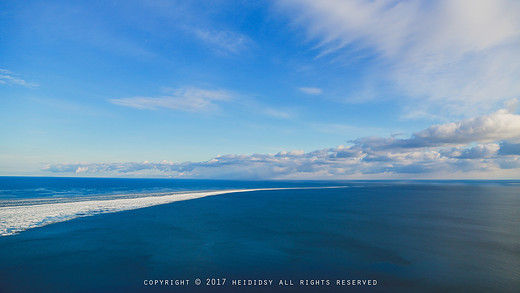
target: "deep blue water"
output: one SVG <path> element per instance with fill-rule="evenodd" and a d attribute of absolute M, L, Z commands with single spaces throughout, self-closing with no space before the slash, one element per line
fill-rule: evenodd
<path fill-rule="evenodd" d="M 261 191 L 221 195 L 116 213 L 96 215 L 28 230 L 16 235 L 0 237 L 0 292 L 269 292 L 520 292 L 520 181 L 414 181 L 298 182 L 119 179 L 52 178 L 4 178 L 0 180 L 1 195 L 3 199 L 57 196 L 71 197 L 98 194 L 153 192 L 158 191 L 313 186 L 350 186 L 346 188 Z M 144 281 L 158 279 L 189 279 L 189 286 L 145 286 Z M 273 286 L 233 286 L 230 281 L 239 279 L 274 280 Z M 336 280 L 377 280 L 377 286 L 336 286 Z M 330 286 L 299 286 L 299 280 L 329 280 Z M 205 286 L 206 278 L 227 278 L 226 285 L 219 287 Z M 279 280 L 293 281 L 293 286 L 278 286 Z M 199 277 L 204 283 L 197 287 L 193 282 Z"/>
<path fill-rule="evenodd" d="M 4 177 L 0 176 L 0 200 L 5 199 L 73 197 L 103 195 L 112 195 L 134 193 L 146 193 L 207 190 L 240 189 L 287 187 L 310 186 L 329 186 L 349 184 L 349 182 L 311 181 L 244 181 L 222 180 L 200 180 L 178 179 L 138 179 L 116 178 L 74 178 L 52 177 Z"/>

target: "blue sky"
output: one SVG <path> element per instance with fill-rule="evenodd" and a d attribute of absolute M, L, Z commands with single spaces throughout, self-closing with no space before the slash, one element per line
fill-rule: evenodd
<path fill-rule="evenodd" d="M 520 119 L 516 106 L 520 90 L 520 4 L 514 1 L 335 1 L 286 0 L 272 1 L 1 1 L 0 12 L 0 175 L 94 176 L 269 179 L 452 178 L 520 178 Z"/>

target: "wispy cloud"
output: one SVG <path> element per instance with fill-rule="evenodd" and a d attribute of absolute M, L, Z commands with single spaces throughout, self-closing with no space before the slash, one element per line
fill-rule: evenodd
<path fill-rule="evenodd" d="M 409 111 L 443 112 L 449 111 L 453 113 L 488 110 L 504 100 L 520 96 L 520 2 L 512 0 L 491 0 L 469 1 L 450 0 L 432 1 L 423 0 L 411 1 L 397 1 L 285 0 L 279 5 L 293 18 L 296 25 L 305 28 L 310 39 L 315 40 L 320 56 L 333 56 L 334 60 L 349 60 L 356 54 L 366 55 L 362 60 L 370 60 L 372 69 L 378 72 L 372 81 L 376 85 L 382 76 L 396 85 L 396 91 L 411 98 Z"/>
<path fill-rule="evenodd" d="M 226 54 L 239 54 L 249 49 L 253 42 L 250 38 L 242 34 L 237 33 L 229 31 L 216 30 L 202 29 L 190 29 L 196 37 L 217 51 L 215 52 Z"/>
<path fill-rule="evenodd" d="M 6 69 L 0 69 L 0 84 L 2 84 L 12 86 L 21 86 L 29 88 L 33 88 L 38 86 L 38 85 L 34 83 L 28 82 L 21 78 L 19 75 L 12 72 Z"/>
<path fill-rule="evenodd" d="M 270 108 L 266 108 L 263 112 L 267 115 L 271 117 L 277 118 L 288 119 L 293 117 L 294 115 L 288 111 L 281 110 L 277 109 Z"/>
<path fill-rule="evenodd" d="M 140 163 L 131 162 L 125 163 L 96 163 L 50 164 L 43 169 L 55 173 L 97 174 L 143 176 L 168 176 L 192 178 L 264 178 L 332 178 L 336 179 L 359 178 L 394 178 L 415 176 L 419 178 L 452 178 L 456 176 L 460 178 L 487 178 L 491 175 L 518 178 L 520 166 L 520 145 L 517 141 L 520 137 L 520 115 L 516 115 L 505 110 L 500 110 L 492 114 L 448 124 L 432 126 L 405 139 L 375 137 L 363 138 L 353 141 L 351 145 L 323 149 L 305 153 L 303 150 L 283 151 L 276 154 L 264 154 L 242 155 L 234 154 L 218 156 L 204 162 L 192 162 L 176 163 L 168 161 L 157 163 L 144 162 Z"/>
<path fill-rule="evenodd" d="M 117 99 L 111 99 L 109 100 L 112 104 L 145 110 L 155 110 L 163 108 L 181 111 L 194 112 L 198 112 L 213 111 L 219 109 L 218 102 L 230 101 L 234 96 L 229 92 L 224 90 L 211 90 L 196 88 L 180 88 L 168 90 L 168 94 L 166 95 L 155 97 L 133 97 Z"/>
<path fill-rule="evenodd" d="M 319 88 L 313 87 L 302 87 L 298 88 L 300 91 L 306 94 L 314 95 L 318 95 L 323 93 L 323 90 Z"/>

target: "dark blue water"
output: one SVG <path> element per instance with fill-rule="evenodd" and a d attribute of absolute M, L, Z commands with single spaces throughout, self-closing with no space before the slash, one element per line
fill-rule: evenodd
<path fill-rule="evenodd" d="M 0 176 L 0 200 L 5 199 L 13 199 L 63 197 L 73 197 L 122 194 L 135 193 L 148 193 L 211 190 L 268 188 L 285 187 L 345 185 L 341 182 L 319 181 L 244 181 L 222 180 L 200 180 L 178 179 L 138 179 L 116 178 L 74 178 L 52 177 L 4 177 Z M 357 184 L 352 182 L 342 182 L 348 184 Z"/>
<path fill-rule="evenodd" d="M 82 218 L 28 230 L 17 235 L 0 237 L 0 292 L 309 292 L 518 292 L 520 287 L 520 186 L 518 181 L 410 182 L 292 182 L 172 181 L 149 181 L 110 179 L 91 179 L 97 184 L 96 180 L 108 180 L 98 189 L 111 188 L 136 191 L 143 188 L 191 188 L 210 189 L 214 186 L 224 188 L 345 185 L 349 188 L 263 191 L 214 196 L 142 209 Z M 89 188 L 81 179 L 61 179 L 47 185 L 42 178 L 40 188 L 67 190 L 67 180 L 76 188 Z M 145 286 L 145 280 L 182 280 L 190 280 L 188 286 Z M 232 286 L 232 280 L 274 280 L 271 286 Z M 337 280 L 377 280 L 377 286 L 339 286 Z M 223 286 L 206 286 L 206 278 L 227 278 Z M 300 280 L 329 281 L 330 285 L 316 286 L 299 284 Z M 199 277 L 203 283 L 198 286 L 193 283 Z M 293 286 L 278 286 L 280 280 Z M 18 179 L 25 182 L 32 179 Z"/>

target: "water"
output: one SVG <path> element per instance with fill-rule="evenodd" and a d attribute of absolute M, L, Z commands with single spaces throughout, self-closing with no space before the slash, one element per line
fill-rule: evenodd
<path fill-rule="evenodd" d="M 344 186 L 340 188 L 267 190 L 224 194 L 137 209 L 78 218 L 24 231 L 15 235 L 0 237 L 0 292 L 215 292 L 519 292 L 520 285 L 520 181 L 456 181 L 389 182 L 383 181 L 330 182 L 232 181 L 56 178 L 52 179 L 0 178 L 1 200 L 5 203 L 27 198 L 34 206 L 36 200 L 52 198 L 54 203 L 101 200 L 118 200 L 126 194 L 145 199 L 161 197 L 164 193 L 239 189 Z M 145 286 L 145 280 L 190 280 L 187 286 Z M 233 286 L 231 280 L 274 280 L 271 286 Z M 337 280 L 377 280 L 377 286 L 339 286 Z M 227 280 L 223 286 L 206 286 L 206 278 Z M 329 281 L 330 285 L 299 285 L 300 280 Z M 279 286 L 280 279 L 294 286 Z M 198 277 L 204 282 L 198 286 L 193 283 Z"/>
<path fill-rule="evenodd" d="M 228 181 L 185 180 L 137 179 L 139 180 L 96 178 L 44 178 L 4 177 L 5 186 L 0 191 L 0 236 L 6 236 L 18 233 L 25 230 L 81 217 L 90 216 L 102 213 L 109 213 L 148 207 L 156 205 L 226 193 L 242 192 L 258 190 L 264 190 L 302 188 L 301 183 L 295 182 Z M 330 183 L 320 182 L 306 182 L 305 188 L 333 188 L 342 187 Z"/>
<path fill-rule="evenodd" d="M 73 178 L 51 177 L 4 177 L 0 176 L 0 200 L 11 199 L 34 198 L 54 198 L 75 197 L 105 195 L 120 195 L 136 193 L 142 194 L 147 193 L 211 190 L 240 189 L 265 188 L 309 186 L 319 186 L 336 185 L 341 184 L 337 182 L 317 181 L 242 181 L 223 180 L 155 179 L 98 178 Z"/>

